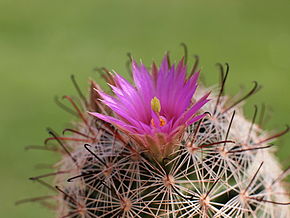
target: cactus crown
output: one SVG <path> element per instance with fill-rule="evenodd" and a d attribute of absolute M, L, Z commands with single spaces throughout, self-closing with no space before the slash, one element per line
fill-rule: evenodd
<path fill-rule="evenodd" d="M 77 218 L 86 217 L 289 217 L 289 200 L 281 181 L 288 175 L 288 170 L 282 171 L 273 154 L 272 141 L 289 130 L 271 134 L 260 129 L 261 123 L 255 124 L 257 116 L 257 106 L 251 122 L 244 118 L 241 104 L 248 97 L 258 91 L 259 87 L 256 82 L 253 89 L 242 98 L 230 98 L 224 95 L 224 87 L 229 68 L 221 67 L 221 81 L 218 88 L 210 94 L 211 101 L 207 103 L 209 89 L 203 86 L 196 89 L 197 74 L 193 74 L 185 79 L 186 58 L 181 61 L 177 68 L 170 64 L 168 56 L 166 56 L 159 70 L 153 63 L 150 75 L 144 66 L 139 66 L 133 61 L 133 73 L 137 90 L 118 75 L 114 75 L 105 69 L 101 73 L 119 98 L 117 100 L 105 94 L 95 82 L 91 81 L 90 94 L 87 100 L 80 92 L 81 108 L 71 97 L 65 96 L 74 109 L 73 113 L 81 119 L 70 128 L 66 129 L 61 137 L 50 129 L 51 136 L 46 141 L 45 149 L 61 153 L 63 158 L 54 166 L 56 172 L 31 178 L 57 191 L 57 194 L 46 198 L 37 198 L 40 202 L 57 209 L 59 218 L 69 217 Z M 147 105 L 139 105 L 140 90 L 145 91 L 159 82 L 160 72 L 166 74 L 162 80 L 172 79 L 171 83 L 167 81 L 164 95 L 168 98 L 174 94 L 174 82 L 180 84 L 180 88 L 187 87 L 180 96 L 170 103 L 164 101 L 164 97 L 160 92 L 142 93 Z M 127 103 L 127 107 L 141 108 L 128 116 L 122 112 L 128 109 L 124 103 L 133 96 L 136 101 Z M 170 114 L 173 110 L 169 105 L 174 105 L 182 112 L 171 122 Z M 43 177 L 55 176 L 54 187 L 44 182 Z M 185 118 L 175 128 L 173 123 L 181 117 Z M 46 200 L 55 199 L 58 204 L 51 206 Z M 169 78 L 170 73 L 181 79 Z M 192 72 L 196 71 L 197 64 L 195 64 Z M 85 111 L 92 111 L 94 117 Z M 143 124 L 139 123 L 144 117 Z M 104 99 L 102 103 L 97 99 Z M 182 73 L 174 75 L 177 71 Z"/>

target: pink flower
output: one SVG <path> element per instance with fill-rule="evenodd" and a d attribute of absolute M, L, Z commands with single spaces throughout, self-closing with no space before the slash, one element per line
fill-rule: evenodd
<path fill-rule="evenodd" d="M 110 108 L 116 115 L 115 117 L 92 112 L 91 114 L 102 120 L 112 124 L 126 133 L 138 143 L 142 147 L 149 150 L 156 158 L 161 159 L 168 156 L 174 149 L 186 127 L 203 118 L 205 114 L 196 115 L 200 108 L 209 101 L 208 99 L 209 93 L 205 95 L 197 101 L 192 100 L 197 87 L 198 72 L 186 79 L 186 66 L 183 59 L 178 63 L 177 68 L 173 65 L 169 67 L 167 56 L 165 56 L 159 69 L 153 65 L 151 74 L 143 64 L 140 66 L 133 60 L 132 67 L 134 86 L 118 74 L 114 74 L 114 80 L 115 86 L 111 85 L 112 90 L 116 96 L 113 97 L 98 90 L 102 102 Z"/>

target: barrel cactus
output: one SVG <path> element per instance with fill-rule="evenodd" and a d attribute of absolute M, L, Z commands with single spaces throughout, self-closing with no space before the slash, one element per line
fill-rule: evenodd
<path fill-rule="evenodd" d="M 78 117 L 79 121 L 72 124 L 72 128 L 65 129 L 61 135 L 49 130 L 51 137 L 46 139 L 44 148 L 61 154 L 61 160 L 54 165 L 54 172 L 31 178 L 55 190 L 55 195 L 34 199 L 57 210 L 57 217 L 85 218 L 90 217 L 273 217 L 290 218 L 288 194 L 283 180 L 288 174 L 289 169 L 283 171 L 273 154 L 274 150 L 272 141 L 286 133 L 289 129 L 276 133 L 269 133 L 260 128 L 260 122 L 262 118 L 255 105 L 253 116 L 249 121 L 244 117 L 242 105 L 245 99 L 260 89 L 256 81 L 252 90 L 244 95 L 231 98 L 224 94 L 224 88 L 229 69 L 227 64 L 221 67 L 221 81 L 218 87 L 206 87 L 202 84 L 197 85 L 199 74 L 195 63 L 191 72 L 187 72 L 187 57 L 182 58 L 176 65 L 171 63 L 167 54 L 158 68 L 154 62 L 150 68 L 131 60 L 133 85 L 118 74 L 102 69 L 102 73 L 113 94 L 106 94 L 96 82 L 90 81 L 89 97 L 85 98 L 76 85 L 81 97 L 77 99 L 65 95 L 72 107 L 61 105 L 65 109 Z M 53 186 L 46 183 L 44 178 L 54 176 Z"/>

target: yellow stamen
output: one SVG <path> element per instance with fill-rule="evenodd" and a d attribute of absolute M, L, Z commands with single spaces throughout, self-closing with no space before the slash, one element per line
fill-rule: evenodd
<path fill-rule="evenodd" d="M 159 113 L 161 111 L 161 107 L 160 100 L 156 97 L 154 97 L 151 101 L 151 107 L 154 112 Z"/>
<path fill-rule="evenodd" d="M 160 125 L 161 127 L 165 125 L 166 123 L 166 121 L 160 117 L 159 119 L 160 121 Z"/>

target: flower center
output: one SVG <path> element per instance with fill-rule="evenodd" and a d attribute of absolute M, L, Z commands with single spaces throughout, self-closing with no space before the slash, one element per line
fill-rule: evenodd
<path fill-rule="evenodd" d="M 160 116 L 159 119 L 159 123 L 160 121 L 159 126 L 161 127 L 165 125 L 166 123 L 166 121 L 164 117 Z M 151 124 L 150 122 L 151 126 L 152 127 L 156 127 L 153 117 L 151 120 Z"/>
<path fill-rule="evenodd" d="M 160 100 L 155 96 L 151 101 L 151 107 L 156 116 L 152 118 L 150 124 L 152 125 L 150 126 L 155 128 L 159 126 L 160 127 L 164 126 L 167 122 L 166 123 L 166 118 L 164 116 L 160 116 L 161 107 Z"/>

